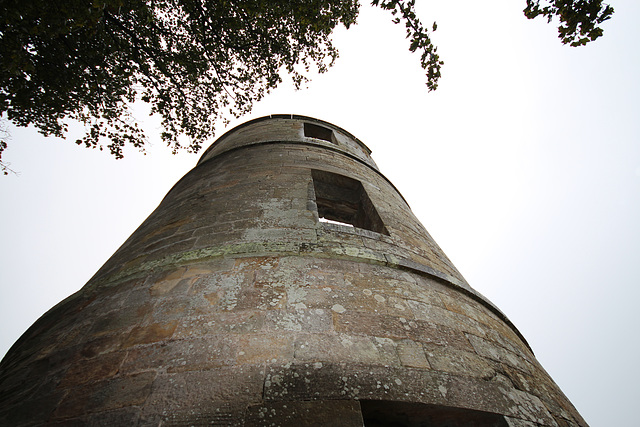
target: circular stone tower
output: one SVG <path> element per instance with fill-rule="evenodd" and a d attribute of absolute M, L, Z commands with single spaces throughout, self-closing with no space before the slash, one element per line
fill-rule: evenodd
<path fill-rule="evenodd" d="M 536 360 L 522 335 L 494 305 L 471 288 L 422 226 L 396 188 L 378 170 L 367 147 L 350 133 L 329 123 L 303 116 L 276 115 L 247 122 L 223 135 L 204 154 L 196 167 L 175 185 L 153 213 L 80 291 L 50 309 L 16 342 L 0 365 L 0 425 L 285 425 L 370 426 L 395 425 L 464 426 L 586 426 L 583 419 Z"/>

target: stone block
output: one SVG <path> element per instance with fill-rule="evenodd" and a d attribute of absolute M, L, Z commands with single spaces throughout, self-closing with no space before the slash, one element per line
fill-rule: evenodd
<path fill-rule="evenodd" d="M 108 353 L 117 350 L 122 344 L 124 337 L 121 335 L 109 335 L 107 336 L 101 336 L 95 339 L 91 340 L 84 344 L 81 351 L 81 355 L 86 358 L 91 358 L 101 354 Z"/>
<path fill-rule="evenodd" d="M 222 414 L 237 411 L 237 405 L 257 404 L 261 402 L 265 371 L 262 365 L 255 366 L 243 365 L 244 366 L 223 367 L 202 371 L 193 371 L 176 374 L 160 375 L 154 383 L 153 389 L 144 406 L 141 417 L 141 424 L 148 425 L 153 421 L 158 422 L 158 416 L 166 420 L 170 424 L 179 424 L 170 420 L 206 419 L 209 415 Z M 234 402 L 234 405 L 225 405 L 220 402 Z"/>
<path fill-rule="evenodd" d="M 425 398 L 428 402 L 433 396 L 439 402 L 445 402 L 438 390 L 438 381 L 428 371 L 411 368 L 363 365 L 345 362 L 341 363 L 330 363 L 317 362 L 280 366 L 273 366 L 269 368 L 265 383 L 264 396 L 266 401 L 325 399 L 369 399 L 392 400 L 406 400 L 408 395 L 413 399 Z"/>
<path fill-rule="evenodd" d="M 444 347 L 433 345 L 429 345 L 426 350 L 426 355 L 432 368 L 437 370 L 454 374 L 466 375 L 486 379 L 490 379 L 495 375 L 495 371 L 491 367 L 485 360 L 474 352 L 469 352 L 449 347 Z"/>
<path fill-rule="evenodd" d="M 466 337 L 461 331 L 444 326 L 421 320 L 408 320 L 400 318 L 407 333 L 407 337 L 412 340 L 426 344 L 432 344 L 447 347 L 451 347 L 463 350 L 473 351 L 473 348 Z"/>
<path fill-rule="evenodd" d="M 579 425 L 586 425 L 586 423 L 554 382 L 548 378 L 543 370 L 536 370 L 530 375 L 507 365 L 503 364 L 502 366 L 507 376 L 514 384 L 517 389 L 529 393 L 538 397 L 552 413 L 556 415 L 557 423 L 562 424 L 559 419 L 574 420 Z"/>
<path fill-rule="evenodd" d="M 141 238 L 141 241 L 146 242 L 154 240 L 157 241 L 168 237 L 174 235 L 179 228 L 184 225 L 189 223 L 189 218 L 184 217 L 165 224 L 158 224 Z"/>
<path fill-rule="evenodd" d="M 3 403 L 0 407 L 0 425 L 9 427 L 17 427 L 39 425 L 48 425 L 52 413 L 58 406 L 64 395 L 61 391 L 50 394 L 42 394 L 38 397 L 27 397 L 23 400 L 11 404 Z"/>
<path fill-rule="evenodd" d="M 84 427 L 90 425 L 95 426 L 97 424 L 91 424 L 88 419 L 92 416 L 86 417 L 80 417 L 71 419 L 57 420 L 47 422 L 46 424 L 38 425 L 39 427 L 46 425 L 46 427 Z"/>
<path fill-rule="evenodd" d="M 117 426 L 133 426 L 138 425 L 141 409 L 140 407 L 128 407 L 94 414 L 86 419 L 82 426 L 94 427 Z"/>
<path fill-rule="evenodd" d="M 446 399 L 449 405 L 496 413 L 500 413 L 538 423 L 547 426 L 556 426 L 555 421 L 541 401 L 535 396 L 517 390 L 502 383 L 496 382 L 479 380 L 472 377 L 449 374 L 448 381 L 440 385 L 439 390 Z"/>
<path fill-rule="evenodd" d="M 161 242 L 157 245 L 152 245 L 142 252 L 142 254 L 147 256 L 147 259 L 160 259 L 165 256 L 174 255 L 180 252 L 184 252 L 194 248 L 198 239 L 194 237 L 190 237 L 186 238 L 180 235 L 175 241 L 167 242 Z"/>
<path fill-rule="evenodd" d="M 304 310 L 270 310 L 266 315 L 266 328 L 273 331 L 291 331 L 314 332 L 325 332 L 333 329 L 333 323 L 331 311 L 320 309 L 308 309 Z"/>
<path fill-rule="evenodd" d="M 134 375 L 119 377 L 101 382 L 98 386 L 90 385 L 71 389 L 59 405 L 54 414 L 54 418 L 65 418 L 87 413 L 102 412 L 118 408 L 143 405 L 151 391 L 151 385 L 156 376 L 156 372 L 148 372 Z"/>
<path fill-rule="evenodd" d="M 502 363 L 530 374 L 532 371 L 532 367 L 526 360 L 504 348 L 492 342 L 470 334 L 466 335 L 477 354 Z"/>
<path fill-rule="evenodd" d="M 270 241 L 283 242 L 304 243 L 316 243 L 317 238 L 315 229 L 311 228 L 292 229 L 280 228 L 262 229 L 264 228 L 251 228 L 246 230 L 241 239 L 244 241 Z M 313 224 L 302 224 L 300 225 L 309 227 Z"/>
<path fill-rule="evenodd" d="M 397 352 L 402 365 L 404 366 L 429 369 L 431 366 L 426 358 L 424 349 L 422 345 L 410 340 L 403 340 L 398 342 L 397 343 Z"/>
<path fill-rule="evenodd" d="M 305 297 L 303 304 L 309 309 L 325 309 L 332 306 L 335 302 L 337 293 L 335 291 L 337 288 L 333 283 L 322 287 L 308 287 L 304 288 Z"/>
<path fill-rule="evenodd" d="M 210 369 L 219 366 L 236 364 L 237 350 L 236 344 L 232 338 L 224 335 L 216 335 L 205 338 L 195 339 L 172 340 L 168 342 L 130 349 L 126 358 L 120 368 L 120 373 L 127 374 L 145 371 L 152 369 L 171 373 L 178 372 Z"/>
<path fill-rule="evenodd" d="M 335 331 L 353 335 L 359 335 L 400 339 L 407 337 L 407 333 L 402 322 L 398 317 L 382 315 L 376 313 L 360 312 L 349 310 L 342 313 L 335 313 L 334 316 Z"/>
<path fill-rule="evenodd" d="M 286 289 L 270 284 L 260 283 L 261 286 L 253 286 L 249 284 L 242 287 L 235 291 L 234 297 L 235 301 L 234 310 L 249 310 L 253 309 L 266 310 L 278 310 L 283 308 L 287 305 L 286 293 Z M 220 299 L 225 302 L 225 297 L 224 293 Z M 233 290 L 226 294 L 227 298 Z"/>
<path fill-rule="evenodd" d="M 171 295 L 182 294 L 187 293 L 193 281 L 193 280 L 189 278 L 184 279 L 180 278 L 175 278 L 173 279 L 157 281 L 150 286 L 149 291 L 152 296 L 164 296 L 168 294 Z"/>
<path fill-rule="evenodd" d="M 479 336 L 485 336 L 486 327 L 483 327 L 479 322 L 467 317 L 440 307 L 422 303 L 414 300 L 408 300 L 407 302 L 417 320 L 421 320 L 440 325 L 456 330 L 458 330 Z"/>
<path fill-rule="evenodd" d="M 119 370 L 120 365 L 125 358 L 126 352 L 122 351 L 106 353 L 90 359 L 82 358 L 75 360 L 66 372 L 59 386 L 65 388 L 91 382 L 105 380 L 113 377 Z"/>
<path fill-rule="evenodd" d="M 415 318 L 416 319 L 445 326 L 453 329 L 460 326 L 451 318 L 451 313 L 440 307 L 412 300 L 408 300 L 407 302 L 411 309 Z"/>
<path fill-rule="evenodd" d="M 505 421 L 507 422 L 507 426 L 510 427 L 537 427 L 540 425 L 539 424 L 529 421 L 511 417 L 505 417 Z"/>
<path fill-rule="evenodd" d="M 204 405 L 200 406 L 196 409 L 187 407 L 176 407 L 170 411 L 156 412 L 158 413 L 146 412 L 141 415 L 139 425 L 144 426 L 183 427 L 207 426 L 230 427 L 243 427 L 247 424 L 244 424 L 247 402 L 209 401 Z"/>
<path fill-rule="evenodd" d="M 64 375 L 66 370 L 75 359 L 80 349 L 78 345 L 70 348 L 64 348 L 58 351 L 53 351 L 44 358 L 36 359 L 28 359 L 30 363 L 12 367 L 12 371 L 3 372 L 0 381 L 3 391 L 0 395 L 0 408 L 7 408 L 13 405 L 21 406 L 22 402 L 44 398 L 43 405 L 49 401 L 49 396 L 59 394 L 57 387 Z M 58 396 L 58 400 L 63 396 Z"/>
<path fill-rule="evenodd" d="M 354 400 L 312 400 L 310 401 L 291 401 L 279 402 L 275 401 L 249 407 L 245 424 L 253 426 L 272 426 L 329 427 L 363 427 L 363 421 L 359 402 Z"/>
<path fill-rule="evenodd" d="M 204 303 L 201 296 L 198 298 L 193 298 L 187 295 L 179 295 L 181 296 L 158 298 L 156 304 L 140 326 L 147 326 L 156 323 L 168 323 L 172 321 L 178 321 L 199 310 Z M 193 279 L 183 279 L 182 282 L 187 282 Z"/>
<path fill-rule="evenodd" d="M 380 342 L 373 338 L 341 334 L 331 335 L 301 334 L 296 338 L 294 358 L 299 361 L 311 361 L 330 362 L 337 363 L 341 362 L 360 363 L 368 363 L 374 365 L 398 365 L 399 361 L 394 351 L 388 351 L 388 346 L 383 345 L 384 341 Z"/>
<path fill-rule="evenodd" d="M 234 337 L 236 343 L 237 353 L 237 364 L 280 363 L 287 360 L 292 360 L 294 355 L 294 336 L 289 333 L 281 333 L 257 334 L 248 334 L 238 335 Z"/>
<path fill-rule="evenodd" d="M 195 231 L 194 235 L 200 234 L 193 245 L 194 249 L 213 247 L 218 247 L 229 243 L 240 242 L 244 233 L 244 224 L 229 224 L 232 230 L 223 234 L 207 233 Z"/>
<path fill-rule="evenodd" d="M 146 304 L 136 307 L 127 307 L 110 313 L 97 319 L 92 326 L 90 334 L 95 337 L 117 333 L 123 333 L 128 331 L 135 326 L 141 324 L 145 318 L 152 310 L 151 304 Z"/>
<path fill-rule="evenodd" d="M 518 355 L 522 358 L 533 364 L 537 363 L 533 354 L 526 344 L 523 343 L 520 338 L 515 335 L 511 329 L 502 324 L 498 324 L 493 328 L 487 330 L 484 338 L 493 341 L 499 345 Z"/>
<path fill-rule="evenodd" d="M 189 231 L 185 232 L 172 234 L 162 238 L 157 237 L 151 240 L 141 248 L 140 252 L 144 254 L 151 253 L 169 247 L 174 248 L 181 248 L 180 250 L 190 249 L 191 245 L 185 245 L 185 242 L 191 242 L 191 244 L 196 240 L 192 237 L 193 231 Z"/>
<path fill-rule="evenodd" d="M 123 283 L 112 283 L 104 284 L 95 295 L 96 295 L 92 300 L 85 308 L 85 313 L 89 313 L 103 315 L 112 311 L 120 309 L 126 299 L 124 296 L 132 291 L 136 286 L 141 284 L 144 280 L 136 280 Z"/>
<path fill-rule="evenodd" d="M 135 327 L 129 334 L 123 344 L 123 348 L 125 348 L 136 345 L 153 343 L 169 339 L 173 334 L 177 326 L 177 319 L 166 323 L 154 323 L 150 325 Z"/>
<path fill-rule="evenodd" d="M 255 333 L 265 329 L 265 312 L 253 310 L 233 311 L 212 311 L 205 313 L 200 313 L 181 319 L 173 337 L 177 338 L 197 337 L 224 333 L 239 334 Z"/>

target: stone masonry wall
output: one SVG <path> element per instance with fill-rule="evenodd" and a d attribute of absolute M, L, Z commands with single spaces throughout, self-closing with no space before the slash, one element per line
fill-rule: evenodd
<path fill-rule="evenodd" d="M 363 401 L 406 402 L 499 414 L 508 426 L 587 426 L 584 421 L 537 361 L 519 332 L 491 303 L 472 289 L 410 211 L 401 195 L 370 162 L 295 138 L 285 143 L 259 143 L 221 150 L 189 173 L 170 191 L 161 204 L 83 289 L 51 309 L 24 334 L 0 364 L 0 425 L 337 425 L 363 425 Z M 317 221 L 311 169 L 323 170 L 360 180 L 390 235 Z M 303 121 L 278 119 L 277 125 L 298 129 Z M 256 123 L 264 129 L 269 120 Z"/>

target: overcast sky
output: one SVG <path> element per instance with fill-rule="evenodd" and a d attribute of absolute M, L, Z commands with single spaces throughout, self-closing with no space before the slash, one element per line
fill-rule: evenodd
<path fill-rule="evenodd" d="M 640 240 L 640 3 L 635 0 L 616 0 L 614 18 L 605 25 L 605 37 L 584 48 L 566 48 L 558 42 L 555 26 L 523 18 L 524 0 L 498 0 L 421 1 L 417 11 L 425 23 L 439 22 L 435 40 L 445 64 L 439 90 L 428 94 L 417 55 L 409 54 L 402 26 L 394 26 L 385 12 L 364 6 L 357 27 L 336 32 L 334 41 L 342 54 L 332 71 L 314 78 L 307 89 L 296 92 L 285 84 L 257 105 L 251 115 L 232 122 L 231 127 L 253 118 L 282 112 L 309 115 L 339 125 L 366 143 L 382 172 L 395 184 L 428 230 L 472 286 L 495 303 L 526 337 L 539 360 L 591 426 L 637 426 L 637 386 L 640 382 L 639 354 Z M 106 154 L 78 147 L 73 142 L 42 138 L 33 130 L 13 129 L 10 144 L 3 156 L 20 175 L 0 178 L 0 260 L 0 356 L 44 312 L 83 285 L 161 201 L 172 185 L 194 165 L 200 155 L 172 155 L 159 143 L 156 120 L 145 121 L 154 145 L 145 157 L 130 149 L 120 162 Z"/>

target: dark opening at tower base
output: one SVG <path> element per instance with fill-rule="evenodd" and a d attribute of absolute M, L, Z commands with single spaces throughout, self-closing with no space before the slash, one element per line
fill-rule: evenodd
<path fill-rule="evenodd" d="M 509 427 L 502 415 L 487 412 L 419 403 L 390 401 L 361 400 L 360 403 L 365 427 Z"/>

